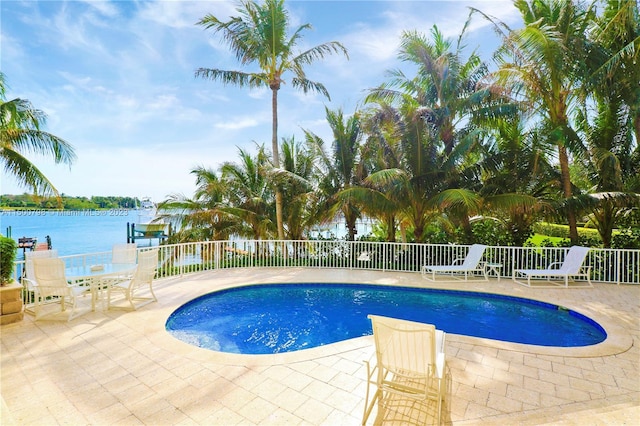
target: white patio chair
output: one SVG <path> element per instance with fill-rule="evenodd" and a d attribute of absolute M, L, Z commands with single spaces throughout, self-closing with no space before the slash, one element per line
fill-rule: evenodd
<path fill-rule="evenodd" d="M 136 263 L 137 251 L 137 245 L 134 243 L 117 243 L 112 246 L 112 264 L 132 264 Z"/>
<path fill-rule="evenodd" d="M 440 424 L 442 404 L 446 387 L 445 378 L 445 332 L 436 329 L 434 325 L 374 315 L 369 315 L 372 325 L 375 344 L 375 366 L 369 361 L 365 361 L 367 369 L 367 388 L 365 400 L 365 409 L 362 424 L 366 424 L 368 418 L 376 404 L 378 408 L 375 424 L 387 421 L 397 424 L 405 424 L 417 421 L 422 425 L 434 419 Z M 375 389 L 369 402 L 372 385 Z"/>
<path fill-rule="evenodd" d="M 121 281 L 107 287 L 107 309 L 136 309 L 152 302 L 158 301 L 153 291 L 153 282 L 158 264 L 158 248 L 151 250 L 143 251 L 138 254 L 138 265 L 131 279 L 125 281 Z M 121 293 L 129 306 L 116 306 L 112 305 L 112 298 L 115 293 Z M 148 285 L 148 295 L 141 296 L 140 293 Z"/>
<path fill-rule="evenodd" d="M 137 259 L 138 249 L 136 243 L 117 243 L 112 245 L 112 254 L 111 263 L 115 265 L 127 264 L 128 265 L 136 263 Z M 108 286 L 115 285 L 123 281 L 131 280 L 134 275 L 130 273 L 128 274 L 123 274 L 113 277 L 102 279 L 100 287 L 105 290 Z"/>
<path fill-rule="evenodd" d="M 563 262 L 553 262 L 543 269 L 514 269 L 513 280 L 518 283 L 530 287 L 553 287 L 562 286 L 569 288 L 569 280 L 583 279 L 587 283 L 583 285 L 572 285 L 571 288 L 582 288 L 593 287 L 590 278 L 590 266 L 583 267 L 590 248 L 578 246 L 572 246 L 567 253 Z M 541 279 L 550 285 L 532 285 L 531 279 Z M 518 280 L 526 276 L 526 282 Z"/>
<path fill-rule="evenodd" d="M 33 283 L 35 306 L 35 319 L 38 320 L 45 316 L 65 312 L 69 304 L 71 308 L 67 318 L 69 321 L 91 310 L 90 306 L 84 311 L 78 311 L 78 302 L 81 296 L 85 295 L 91 291 L 90 286 L 74 285 L 69 284 L 65 275 L 65 266 L 64 261 L 58 258 L 49 257 L 47 258 L 35 258 L 32 260 L 35 279 Z M 60 303 L 60 311 L 47 310 L 44 306 Z M 91 297 L 87 299 L 91 302 Z"/>
<path fill-rule="evenodd" d="M 471 274 L 481 273 L 485 281 L 488 280 L 486 265 L 481 260 L 487 247 L 486 245 L 477 244 L 473 244 L 470 248 L 465 258 L 455 258 L 451 265 L 424 265 L 421 270 L 423 278 L 433 281 L 436 281 L 436 274 L 449 274 L 454 278 L 462 273 L 466 282 Z"/>
<path fill-rule="evenodd" d="M 35 291 L 34 287 L 36 284 L 35 274 L 33 264 L 33 259 L 40 258 L 58 258 L 58 251 L 52 248 L 51 250 L 29 251 L 25 252 L 25 270 L 21 279 L 24 288 L 29 292 L 33 292 Z M 25 312 L 31 314 L 35 314 L 34 307 L 35 300 L 26 299 L 25 302 Z"/>

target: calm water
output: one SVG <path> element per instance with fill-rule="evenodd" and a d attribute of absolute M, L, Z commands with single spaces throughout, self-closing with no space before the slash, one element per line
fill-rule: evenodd
<path fill-rule="evenodd" d="M 113 244 L 127 242 L 127 222 L 138 222 L 138 212 L 134 210 L 112 209 L 113 210 L 60 211 L 46 212 L 41 210 L 25 211 L 0 211 L 0 231 L 3 235 L 7 236 L 7 228 L 11 227 L 11 237 L 16 241 L 22 237 L 28 237 L 37 238 L 37 242 L 46 242 L 46 236 L 50 235 L 52 242 L 52 247 L 58 250 L 59 255 L 66 255 L 110 251 Z M 139 240 L 137 245 L 148 245 L 150 241 L 157 245 L 157 240 Z M 17 257 L 22 258 L 22 253 L 20 249 Z"/>
<path fill-rule="evenodd" d="M 521 298 L 459 291 L 419 289 L 413 288 L 346 284 L 283 284 L 246 286 L 207 294 L 180 307 L 167 319 L 166 328 L 174 337 L 199 347 L 226 352 L 250 354 L 270 354 L 310 348 L 373 333 L 367 314 L 375 314 L 434 324 L 445 332 L 526 344 L 567 347 L 593 345 L 604 340 L 607 334 L 597 323 L 577 313 L 549 304 Z"/>
<path fill-rule="evenodd" d="M 46 235 L 50 236 L 52 241 L 52 247 L 58 250 L 59 256 L 110 251 L 113 244 L 127 242 L 127 223 L 140 223 L 148 221 L 148 217 L 139 217 L 138 210 L 112 209 L 110 210 L 54 211 L 33 210 L 29 211 L 18 211 L 0 210 L 0 234 L 9 236 L 8 228 L 11 228 L 11 237 L 16 241 L 22 237 L 36 238 L 38 242 L 46 242 Z M 312 233 L 315 236 L 319 235 L 328 238 L 332 236 L 345 237 L 344 223 L 329 225 Z M 370 232 L 372 225 L 368 222 L 357 223 L 358 235 L 364 235 Z M 140 247 L 151 244 L 158 245 L 158 239 L 136 241 Z M 22 259 L 22 249 L 18 254 L 18 258 Z"/>

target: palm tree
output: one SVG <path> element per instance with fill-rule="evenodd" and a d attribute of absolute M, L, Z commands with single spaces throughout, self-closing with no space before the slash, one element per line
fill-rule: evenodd
<path fill-rule="evenodd" d="M 605 0 L 604 12 L 595 21 L 590 36 L 591 41 L 597 44 L 604 51 L 604 55 L 593 63 L 594 68 L 592 76 L 594 83 L 592 88 L 604 96 L 611 90 L 626 106 L 635 136 L 636 144 L 640 144 L 640 84 L 640 68 L 638 64 L 640 57 L 640 10 L 637 2 L 624 0 Z"/>
<path fill-rule="evenodd" d="M 392 214 L 396 215 L 401 223 L 406 223 L 412 228 L 416 242 L 423 242 L 424 232 L 428 224 L 439 214 L 438 207 L 431 202 L 431 198 L 446 188 L 446 175 L 437 149 L 437 145 L 427 124 L 421 117 L 421 107 L 413 97 L 405 96 L 398 108 L 390 106 L 382 99 L 376 99 L 378 117 L 373 124 L 369 123 L 368 130 L 375 138 L 370 137 L 367 143 L 378 146 L 365 151 L 383 157 L 376 160 L 377 164 L 371 167 L 371 172 L 362 185 L 385 194 L 383 199 L 372 193 L 366 195 L 378 205 L 366 205 L 362 208 L 367 211 L 374 211 L 379 207 L 383 216 Z M 396 209 L 389 209 L 388 202 L 395 202 Z M 366 202 L 362 195 L 357 198 L 360 203 Z"/>
<path fill-rule="evenodd" d="M 418 32 L 406 32 L 402 35 L 399 57 L 403 62 L 407 62 L 418 67 L 415 77 L 410 77 L 400 70 L 389 70 L 390 79 L 379 87 L 371 90 L 366 100 L 372 102 L 402 103 L 406 96 L 412 97 L 418 108 L 419 117 L 426 123 L 439 149 L 446 156 L 451 155 L 458 144 L 470 144 L 474 143 L 473 132 L 464 125 L 475 117 L 486 115 L 489 109 L 490 92 L 480 83 L 489 70 L 474 51 L 463 62 L 465 26 L 454 47 L 451 40 L 445 39 L 436 25 L 431 29 L 431 39 Z"/>
<path fill-rule="evenodd" d="M 76 157 L 73 147 L 66 141 L 52 134 L 42 130 L 46 122 L 46 113 L 34 108 L 28 100 L 18 98 L 11 100 L 6 100 L 6 93 L 5 76 L 0 71 L 0 160 L 3 164 L 6 172 L 16 178 L 18 183 L 31 189 L 36 195 L 55 195 L 61 203 L 60 194 L 46 176 L 31 162 L 25 157 L 26 153 L 49 155 L 53 158 L 56 164 L 63 163 L 71 165 Z"/>
<path fill-rule="evenodd" d="M 543 213 L 549 210 L 554 194 L 553 183 L 559 180 L 554 168 L 546 159 L 545 145 L 541 143 L 539 129 L 525 129 L 525 114 L 517 113 L 508 118 L 503 118 L 487 123 L 489 140 L 485 146 L 486 152 L 479 166 L 483 171 L 482 189 L 481 193 L 484 199 L 486 211 L 500 219 L 509 234 L 509 243 L 521 247 L 531 235 L 533 226 Z"/>
<path fill-rule="evenodd" d="M 241 0 L 237 9 L 240 16 L 231 17 L 228 21 L 224 22 L 210 14 L 201 19 L 197 24 L 220 33 L 242 65 L 254 64 L 261 68 L 259 72 L 232 71 L 207 68 L 200 68 L 195 72 L 195 76 L 248 88 L 270 87 L 272 94 L 272 151 L 274 168 L 280 168 L 278 142 L 278 92 L 285 81 L 285 74 L 292 73 L 291 83 L 294 88 L 300 89 L 305 93 L 312 91 L 319 93 L 330 99 L 328 91 L 323 84 L 309 80 L 306 76 L 304 67 L 329 54 L 340 53 L 347 55 L 346 49 L 338 42 L 334 41 L 322 44 L 301 52 L 294 50 L 301 39 L 303 31 L 312 28 L 309 24 L 300 25 L 289 38 L 289 15 L 284 6 L 284 0 L 266 0 L 262 5 L 253 1 Z M 278 239 L 284 239 L 282 196 L 280 189 L 276 187 L 276 212 Z"/>
<path fill-rule="evenodd" d="M 494 75 L 498 88 L 509 90 L 514 99 L 525 103 L 538 114 L 539 118 L 557 151 L 561 175 L 562 192 L 565 199 L 571 199 L 573 192 L 569 164 L 569 154 L 582 155 L 586 150 L 571 123 L 571 115 L 575 110 L 585 76 L 584 61 L 587 50 L 587 31 L 594 16 L 594 11 L 574 1 L 554 0 L 515 0 L 514 4 L 520 12 L 524 22 L 524 28 L 512 30 L 503 23 L 495 23 L 491 17 L 485 16 L 493 22 L 496 30 L 503 36 L 503 45 L 497 55 L 500 68 Z M 578 244 L 576 212 L 568 207 L 566 211 L 572 243 Z"/>
<path fill-rule="evenodd" d="M 402 166 L 402 138 L 400 121 L 397 111 L 389 105 L 381 102 L 376 107 L 360 112 L 363 131 L 367 136 L 361 151 L 361 162 L 369 174 L 362 182 L 360 186 L 349 188 L 340 196 L 345 199 L 350 198 L 358 203 L 361 210 L 369 217 L 378 219 L 386 231 L 386 241 L 395 242 L 398 225 L 402 226 L 403 212 L 407 205 L 406 187 L 400 177 L 400 170 Z"/>
<path fill-rule="evenodd" d="M 463 30 L 455 45 L 444 37 L 435 25 L 431 32 L 431 40 L 417 32 L 406 32 L 402 35 L 399 59 L 418 67 L 415 76 L 408 76 L 400 70 L 389 71 L 390 80 L 370 92 L 366 99 L 367 103 L 375 103 L 383 109 L 389 104 L 396 112 L 386 115 L 393 120 L 400 136 L 401 167 L 396 172 L 379 175 L 396 180 L 396 187 L 405 189 L 405 194 L 402 198 L 407 203 L 404 214 L 412 223 L 416 240 L 421 242 L 426 225 L 441 210 L 446 209 L 449 215 L 470 234 L 468 219 L 469 213 L 479 208 L 479 198 L 463 188 L 474 190 L 471 176 L 465 176 L 462 170 L 476 162 L 478 158 L 474 151 L 478 147 L 479 133 L 473 122 L 492 113 L 491 93 L 480 83 L 488 71 L 478 56 L 473 52 L 464 62 Z"/>
<path fill-rule="evenodd" d="M 588 194 L 577 199 L 589 214 L 589 220 L 598 230 L 605 247 L 610 247 L 612 234 L 616 221 L 638 203 L 635 191 L 639 191 L 640 158 L 634 159 L 634 149 L 638 155 L 638 139 L 640 135 L 640 69 L 637 65 L 638 53 L 640 46 L 640 19 L 637 3 L 609 0 L 602 15 L 595 20 L 590 36 L 592 44 L 587 60 L 589 77 L 585 85 L 584 102 L 579 118 L 579 129 L 587 142 L 590 160 L 587 164 Z"/>
<path fill-rule="evenodd" d="M 283 195 L 287 201 L 283 207 L 284 224 L 287 240 L 302 240 L 306 231 L 310 229 L 314 222 L 313 211 L 313 206 L 316 196 L 314 185 L 314 155 L 300 143 L 296 142 L 294 136 L 288 139 L 284 138 L 282 143 L 283 165 L 282 169 L 274 169 L 270 175 L 276 181 L 282 189 Z"/>
<path fill-rule="evenodd" d="M 356 222 L 361 216 L 361 212 L 355 200 L 337 196 L 340 192 L 358 185 L 364 178 L 363 170 L 359 168 L 359 159 L 360 141 L 362 133 L 359 118 L 355 115 L 345 118 L 342 110 L 333 111 L 325 107 L 327 121 L 332 130 L 334 139 L 329 152 L 325 149 L 325 143 L 321 138 L 310 131 L 305 130 L 306 140 L 308 145 L 318 160 L 319 191 L 321 200 L 318 204 L 319 216 L 326 220 L 331 220 L 339 212 L 345 220 L 348 234 L 349 241 L 355 240 Z"/>
<path fill-rule="evenodd" d="M 238 219 L 239 226 L 236 233 L 240 236 L 251 238 L 255 240 L 266 239 L 273 235 L 273 195 L 267 173 L 267 156 L 263 147 L 259 147 L 258 153 L 254 156 L 239 148 L 240 163 L 228 162 L 224 163 L 221 167 L 222 178 L 227 186 L 227 195 L 230 204 L 224 211 Z"/>
<path fill-rule="evenodd" d="M 159 216 L 177 226 L 178 231 L 170 237 L 178 242 L 195 241 L 225 240 L 241 228 L 236 217 L 230 214 L 227 210 L 229 206 L 227 193 L 229 185 L 213 170 L 199 166 L 193 169 L 190 173 L 196 176 L 196 190 L 192 199 L 180 194 L 172 194 L 168 198 L 158 205 Z"/>

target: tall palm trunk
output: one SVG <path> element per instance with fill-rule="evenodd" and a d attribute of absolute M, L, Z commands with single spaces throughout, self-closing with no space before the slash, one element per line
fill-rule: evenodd
<path fill-rule="evenodd" d="M 272 146 L 274 167 L 279 169 L 280 165 L 279 157 L 278 136 L 277 137 L 278 130 L 277 96 L 279 85 L 272 85 Z M 283 202 L 282 193 L 280 187 L 276 184 L 275 192 L 276 212 L 276 217 L 278 237 L 279 240 L 285 240 L 283 225 Z"/>
<path fill-rule="evenodd" d="M 566 147 L 563 145 L 558 145 L 559 160 L 561 172 L 561 178 L 564 198 L 568 199 L 572 197 L 572 192 L 568 156 Z M 572 244 L 578 244 L 579 237 L 577 230 L 577 222 L 574 210 L 572 208 L 568 208 L 567 215 L 570 237 Z"/>
<path fill-rule="evenodd" d="M 396 242 L 396 224 L 395 215 L 388 215 L 385 220 L 387 225 L 387 232 L 386 241 L 389 242 Z"/>
<path fill-rule="evenodd" d="M 636 139 L 636 143 L 639 144 L 640 144 L 640 112 L 638 112 L 637 114 L 636 112 L 633 122 L 634 122 L 634 126 Z"/>

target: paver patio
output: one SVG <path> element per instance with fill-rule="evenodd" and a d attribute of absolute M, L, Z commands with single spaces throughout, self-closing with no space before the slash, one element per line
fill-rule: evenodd
<path fill-rule="evenodd" d="M 1 326 L 1 362 L 2 425 L 33 425 L 190 424 L 213 425 L 260 424 L 358 425 L 361 421 L 365 390 L 365 371 L 362 361 L 373 354 L 373 341 L 370 336 L 313 349 L 277 355 L 240 355 L 219 353 L 191 346 L 170 336 L 163 327 L 169 314 L 184 302 L 213 290 L 244 284 L 275 282 L 357 282 L 484 291 L 526 297 L 558 304 L 580 312 L 599 322 L 610 334 L 605 342 L 588 348 L 543 348 L 447 334 L 447 359 L 453 381 L 443 415 L 447 423 L 456 425 L 489 424 L 636 425 L 640 422 L 640 286 L 595 284 L 594 289 L 530 289 L 507 280 L 471 283 L 457 282 L 428 283 L 417 274 L 328 269 L 246 269 L 213 271 L 155 281 L 159 301 L 134 312 L 97 311 L 70 321 L 34 321 L 28 314 L 22 322 Z"/>

